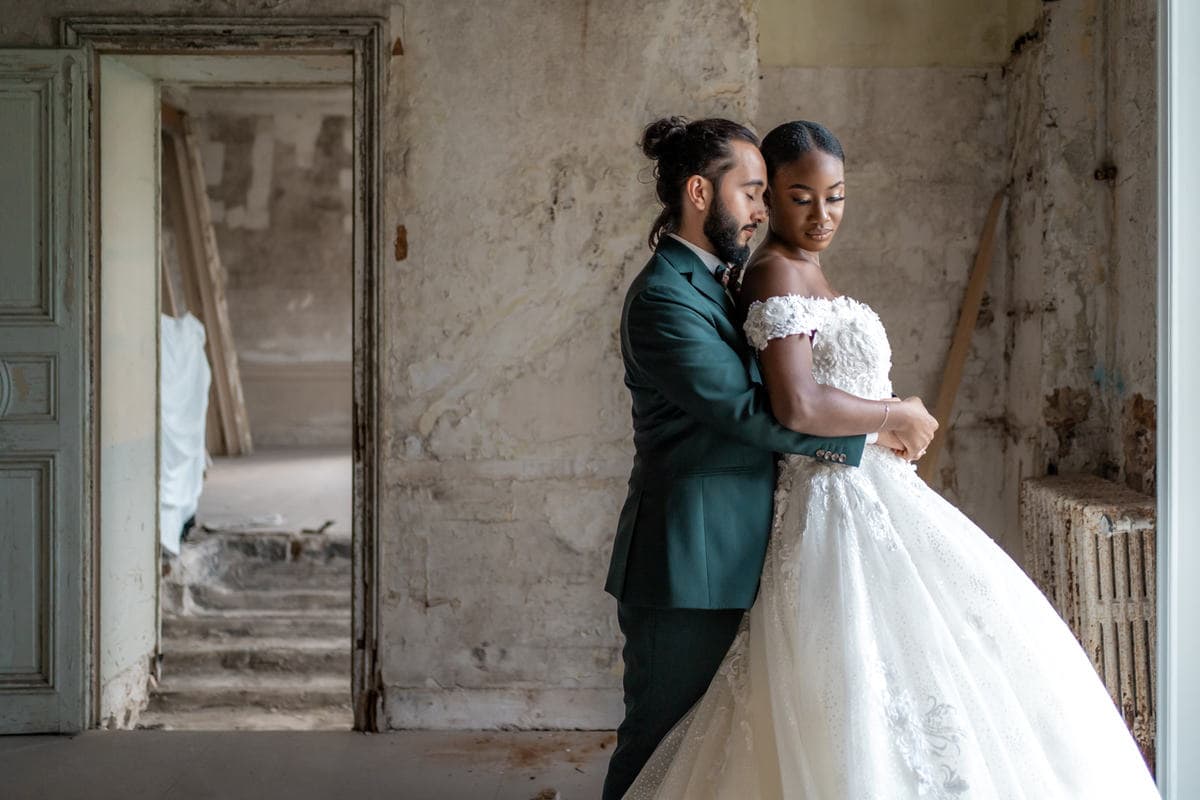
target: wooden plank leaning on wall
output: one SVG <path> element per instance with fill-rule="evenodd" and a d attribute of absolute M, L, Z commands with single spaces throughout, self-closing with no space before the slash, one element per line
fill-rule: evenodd
<path fill-rule="evenodd" d="M 949 432 L 950 419 L 981 305 L 991 265 L 996 230 L 1006 190 L 1002 190 L 994 196 L 989 209 L 948 356 L 939 393 L 933 413 L 939 424 L 939 428 L 918 466 L 918 475 L 928 483 L 934 476 L 939 456 Z"/>
<path fill-rule="evenodd" d="M 163 152 L 163 188 L 172 216 L 171 224 L 176 234 L 185 305 L 205 326 L 207 353 L 213 376 L 208 415 L 207 445 L 212 455 L 247 455 L 254 451 L 226 301 L 224 275 L 216 245 L 200 156 L 187 116 L 179 110 L 164 104 L 162 112 Z"/>

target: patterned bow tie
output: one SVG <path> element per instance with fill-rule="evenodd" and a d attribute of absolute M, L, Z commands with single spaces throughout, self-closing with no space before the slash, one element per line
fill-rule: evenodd
<path fill-rule="evenodd" d="M 739 290 L 743 271 L 743 266 L 729 266 L 722 264 L 716 268 L 714 275 L 719 282 L 728 290 L 732 293 Z"/>

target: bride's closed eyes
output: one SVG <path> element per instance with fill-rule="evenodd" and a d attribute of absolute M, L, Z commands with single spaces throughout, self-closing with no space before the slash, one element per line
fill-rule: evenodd
<path fill-rule="evenodd" d="M 795 205 L 808 205 L 812 203 L 812 200 L 807 198 L 792 198 Z M 828 202 L 841 202 L 845 200 L 845 195 L 837 195 L 825 199 Z"/>

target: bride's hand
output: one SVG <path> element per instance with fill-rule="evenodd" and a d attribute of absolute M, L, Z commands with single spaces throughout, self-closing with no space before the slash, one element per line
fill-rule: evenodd
<path fill-rule="evenodd" d="M 892 409 L 892 424 L 888 426 L 902 442 L 910 461 L 914 461 L 923 456 L 933 439 L 938 426 L 936 419 L 930 414 L 919 397 L 914 396 L 905 399 L 896 407 Z"/>
<path fill-rule="evenodd" d="M 905 444 L 894 430 L 879 430 L 877 434 L 875 445 L 880 447 L 884 447 L 890 450 L 896 455 L 903 458 L 908 461 L 915 461 L 919 456 L 915 454 L 910 454 Z M 893 397 L 886 401 L 900 404 L 901 399 L 897 397 Z"/>

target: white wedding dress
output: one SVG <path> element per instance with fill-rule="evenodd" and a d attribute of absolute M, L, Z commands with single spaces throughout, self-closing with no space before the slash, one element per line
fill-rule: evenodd
<path fill-rule="evenodd" d="M 781 798 L 789 800 L 900 800 L 907 798 L 994 800 L 1137 800 L 1159 796 L 1142 757 L 1096 672 L 1064 622 L 1025 574 L 987 535 L 916 476 L 915 467 L 882 447 L 868 446 L 858 468 L 795 455 L 784 459 L 778 480 L 773 528 L 757 600 L 705 696 L 664 740 L 625 797 L 679 800 Z M 891 352 L 882 323 L 870 307 L 847 297 L 824 299 L 792 295 L 753 304 L 745 328 L 750 343 L 761 350 L 771 338 L 813 332 L 814 375 L 819 382 L 874 400 L 891 397 Z"/>

